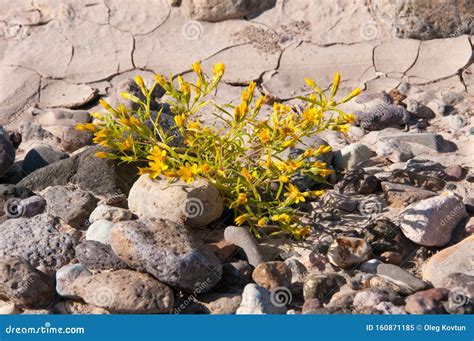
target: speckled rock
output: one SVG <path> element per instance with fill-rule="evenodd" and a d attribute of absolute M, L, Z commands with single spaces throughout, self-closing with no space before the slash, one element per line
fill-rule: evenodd
<path fill-rule="evenodd" d="M 77 258 L 82 265 L 86 268 L 90 270 L 115 270 L 124 269 L 128 268 L 127 264 L 119 258 L 117 256 L 111 249 L 110 245 L 103 244 L 99 242 L 90 240 L 87 240 L 76 246 L 75 250 Z"/>
<path fill-rule="evenodd" d="M 132 214 L 129 210 L 121 208 L 108 205 L 98 205 L 91 214 L 89 218 L 89 223 L 93 223 L 98 220 L 104 219 L 113 222 L 124 221 L 132 219 Z"/>
<path fill-rule="evenodd" d="M 117 270 L 119 271 L 106 272 L 90 276 L 78 278 L 73 285 L 74 290 L 77 296 L 81 297 L 85 302 L 117 313 L 169 313 L 173 309 L 174 301 L 173 291 L 166 285 L 161 283 L 149 275 L 129 270 Z"/>
<path fill-rule="evenodd" d="M 218 258 L 211 252 L 202 247 L 200 242 L 185 226 L 161 219 L 142 219 L 135 221 L 117 222 L 111 232 L 111 246 L 115 253 L 132 268 L 150 273 L 160 281 L 188 292 L 193 292 L 196 288 L 203 287 L 202 293 L 212 289 L 220 281 L 222 274 L 222 265 Z"/>

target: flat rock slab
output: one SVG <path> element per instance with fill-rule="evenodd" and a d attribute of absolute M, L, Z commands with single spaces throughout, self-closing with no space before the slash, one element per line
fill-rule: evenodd
<path fill-rule="evenodd" d="M 420 41 L 409 39 L 395 39 L 384 42 L 376 47 L 374 50 L 374 62 L 376 70 L 383 73 L 389 77 L 401 77 L 415 62 L 418 54 L 418 50 L 420 45 Z"/>
<path fill-rule="evenodd" d="M 61 107 L 68 108 L 75 108 L 86 104 L 95 99 L 97 92 L 89 86 L 84 84 L 73 84 L 60 80 L 55 81 L 47 81 L 42 86 L 40 98 L 39 102 L 39 106 L 45 108 Z"/>
<path fill-rule="evenodd" d="M 411 293 L 427 288 L 427 283 L 416 277 L 411 274 L 398 266 L 391 264 L 383 264 L 378 265 L 376 270 L 376 274 L 381 277 L 387 279 L 403 289 L 407 292 L 411 292 Z"/>
<path fill-rule="evenodd" d="M 2 231 L 2 237 L 0 240 L 0 256 L 10 255 L 23 257 L 26 260 L 34 267 L 41 267 L 44 271 L 53 272 L 70 262 L 75 257 L 74 250 L 76 242 L 72 237 L 67 234 L 60 232 L 56 227 L 57 223 L 53 217 L 44 213 L 31 218 L 20 218 L 7 220 L 0 225 L 0 231 Z"/>

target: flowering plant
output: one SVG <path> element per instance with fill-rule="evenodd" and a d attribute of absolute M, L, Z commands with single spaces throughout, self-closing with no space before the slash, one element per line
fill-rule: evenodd
<path fill-rule="evenodd" d="M 315 158 L 331 150 L 331 146 L 308 147 L 297 157 L 283 156 L 305 138 L 313 136 L 327 129 L 344 132 L 355 118 L 337 108 L 339 104 L 346 102 L 360 93 L 359 87 L 337 102 L 335 97 L 340 81 L 340 74 L 336 72 L 329 97 L 310 79 L 305 79 L 312 92 L 308 97 L 299 97 L 305 105 L 300 112 L 287 105 L 275 102 L 272 107 L 265 107 L 267 102 L 264 96 L 256 97 L 255 83 L 251 82 L 241 95 L 241 102 L 237 105 L 219 105 L 209 96 L 218 85 L 225 71 L 224 64 L 213 65 L 213 75 L 209 77 L 203 72 L 200 62 L 191 65 L 196 78 L 194 83 L 186 81 L 180 76 L 174 81 L 157 74 L 154 82 L 148 89 L 140 75 L 134 79 L 141 91 L 141 98 L 129 93 L 121 93 L 122 97 L 137 104 L 139 109 L 129 110 L 122 103 L 115 108 L 100 100 L 107 113 L 92 113 L 94 123 L 77 125 L 78 129 L 94 132 L 94 142 L 110 149 L 110 151 L 97 153 L 98 157 L 121 160 L 125 162 L 145 161 L 147 166 L 138 170 L 142 174 L 147 173 L 152 179 L 159 176 L 191 182 L 198 176 L 205 178 L 217 187 L 222 195 L 226 206 L 234 211 L 236 225 L 247 225 L 257 237 L 262 227 L 272 227 L 275 233 L 287 233 L 297 238 L 304 238 L 311 230 L 301 223 L 301 214 L 295 205 L 309 198 L 322 195 L 323 191 L 303 191 L 292 181 L 297 174 L 307 176 L 319 182 L 325 182 L 325 177 L 333 171 Z M 174 129 L 165 130 L 160 122 L 163 110 L 155 112 L 150 109 L 153 90 L 158 86 L 163 88 L 169 102 L 175 125 Z M 204 112 L 211 113 L 220 123 L 220 127 L 203 125 L 200 119 Z M 177 143 L 177 131 L 182 143 Z"/>

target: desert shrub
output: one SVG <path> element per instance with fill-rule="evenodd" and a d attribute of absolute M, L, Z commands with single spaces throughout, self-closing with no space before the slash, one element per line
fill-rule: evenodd
<path fill-rule="evenodd" d="M 148 166 L 138 169 L 141 174 L 147 173 L 152 178 L 163 176 L 173 180 L 178 178 L 188 183 L 198 177 L 204 177 L 219 189 L 224 199 L 225 205 L 235 212 L 235 224 L 248 226 L 255 235 L 259 236 L 259 230 L 264 227 L 279 233 L 287 233 L 297 238 L 305 237 L 311 231 L 301 223 L 301 214 L 295 205 L 310 198 L 322 195 L 323 191 L 300 191 L 293 181 L 296 175 L 303 175 L 323 183 L 331 171 L 324 162 L 314 161 L 316 157 L 330 151 L 332 147 L 307 148 L 296 158 L 287 156 L 290 148 L 300 145 L 301 140 L 315 135 L 327 129 L 346 132 L 354 117 L 338 109 L 338 105 L 346 102 L 361 92 L 358 88 L 337 102 L 335 97 L 340 81 L 340 74 L 336 73 L 328 96 L 310 79 L 305 79 L 312 92 L 308 97 L 299 97 L 304 105 L 300 111 L 285 104 L 275 102 L 272 108 L 266 106 L 265 96 L 256 97 L 255 83 L 251 82 L 241 95 L 241 100 L 239 105 L 221 104 L 210 98 L 224 74 L 225 67 L 222 63 L 213 66 L 213 76 L 207 76 L 202 70 L 200 62 L 192 64 L 195 80 L 194 84 L 180 77 L 167 79 L 158 73 L 151 87 L 147 87 L 140 75 L 134 78 L 142 93 L 141 99 L 131 93 L 121 93 L 122 97 L 137 104 L 138 110 L 129 110 L 123 104 L 113 107 L 101 100 L 101 104 L 108 113 L 90 113 L 95 119 L 94 123 L 78 125 L 78 129 L 94 132 L 94 142 L 108 148 L 108 152 L 98 152 L 97 156 L 103 158 L 118 159 L 124 162 L 145 162 Z M 163 113 L 150 110 L 153 90 L 159 85 L 165 90 L 175 127 L 166 129 L 160 120 Z M 204 125 L 200 119 L 204 113 L 213 115 L 219 124 Z"/>

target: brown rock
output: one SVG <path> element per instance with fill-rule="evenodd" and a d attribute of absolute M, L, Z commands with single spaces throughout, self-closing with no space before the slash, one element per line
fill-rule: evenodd
<path fill-rule="evenodd" d="M 445 313 L 442 303 L 442 301 L 448 301 L 449 290 L 444 288 L 434 288 L 423 291 L 421 291 L 407 297 L 406 302 L 405 309 L 407 313 L 412 314 L 441 314 Z"/>
<path fill-rule="evenodd" d="M 225 262 L 232 257 L 235 253 L 237 249 L 236 245 L 232 243 L 224 241 L 220 241 L 215 243 L 211 243 L 206 245 L 207 249 L 214 253 L 215 256 L 223 263 Z"/>
<path fill-rule="evenodd" d="M 402 261 L 402 255 L 396 252 L 386 251 L 387 252 L 383 252 L 380 256 L 380 258 L 383 262 L 392 264 L 396 265 L 400 265 Z"/>
<path fill-rule="evenodd" d="M 291 271 L 285 263 L 279 261 L 270 262 L 262 263 L 255 268 L 252 275 L 253 280 L 260 286 L 265 288 L 271 291 L 277 289 L 275 288 L 284 287 L 288 288 L 291 284 L 292 275 Z"/>

